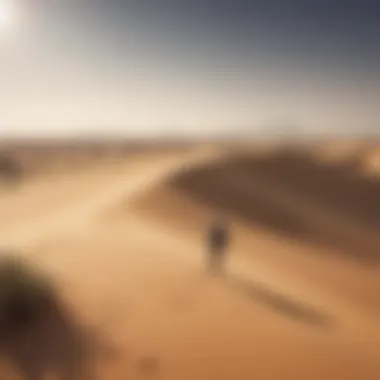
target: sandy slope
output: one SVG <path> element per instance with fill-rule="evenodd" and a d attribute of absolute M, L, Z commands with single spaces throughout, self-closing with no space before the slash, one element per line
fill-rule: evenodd
<path fill-rule="evenodd" d="M 87 363 L 95 371 L 98 378 L 111 379 L 239 379 L 380 379 L 380 354 L 377 348 L 380 337 L 378 315 L 370 305 L 372 298 L 367 294 L 370 284 L 376 288 L 378 274 L 345 262 L 308 255 L 314 248 L 277 239 L 274 234 L 252 229 L 237 221 L 235 228 L 236 238 L 227 276 L 220 278 L 211 278 L 204 273 L 202 265 L 202 248 L 197 232 L 183 233 L 186 223 L 191 226 L 208 219 L 207 209 L 187 199 L 175 199 L 165 193 L 167 209 L 178 223 L 176 231 L 163 217 L 162 209 L 153 209 L 157 217 L 133 211 L 142 190 L 154 192 L 155 184 L 182 162 L 179 156 L 161 158 L 155 156 L 144 161 L 137 159 L 112 170 L 104 184 L 105 169 L 69 180 L 71 189 L 78 183 L 76 195 L 62 195 L 62 186 L 51 180 L 40 195 L 24 195 L 21 202 L 34 203 L 61 194 L 60 205 L 50 205 L 42 217 L 31 211 L 20 215 L 20 221 L 3 230 L 0 241 L 3 246 L 21 247 L 56 275 L 83 320 L 98 325 L 116 347 L 118 354 L 104 365 L 100 361 Z M 351 288 L 362 292 L 363 304 L 359 303 L 359 298 L 350 299 L 350 286 L 366 279 L 367 286 Z M 66 354 L 59 358 L 61 365 L 73 365 Z M 185 216 L 185 224 L 176 218 L 182 211 Z M 42 358 L 41 371 L 46 371 Z M 119 212 L 109 213 L 116 208 Z"/>

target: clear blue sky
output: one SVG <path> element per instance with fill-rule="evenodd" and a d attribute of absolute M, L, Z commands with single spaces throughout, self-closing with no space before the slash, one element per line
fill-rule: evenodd
<path fill-rule="evenodd" d="M 25 135 L 114 134 L 129 136 L 141 135 L 217 133 L 238 128 L 243 131 L 254 131 L 281 122 L 294 122 L 309 131 L 344 130 L 349 132 L 377 127 L 380 133 L 380 5 L 379 1 L 289 0 L 192 0 L 0 0 L 0 23 L 2 5 L 13 8 L 13 16 L 0 29 L 0 133 Z"/>

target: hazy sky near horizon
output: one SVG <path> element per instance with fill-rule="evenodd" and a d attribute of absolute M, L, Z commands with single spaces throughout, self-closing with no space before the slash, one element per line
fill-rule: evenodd
<path fill-rule="evenodd" d="M 306 131 L 321 132 L 334 130 L 350 132 L 380 128 L 380 3 L 375 0 L 347 0 L 340 2 L 332 0 L 123 0 L 0 0 L 0 133 L 10 135 L 51 135 L 122 134 L 127 136 L 213 133 L 236 130 L 247 132 L 293 123 Z"/>

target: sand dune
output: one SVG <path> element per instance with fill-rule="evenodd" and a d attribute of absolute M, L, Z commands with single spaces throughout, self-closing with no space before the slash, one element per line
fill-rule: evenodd
<path fill-rule="evenodd" d="M 0 244 L 19 247 L 56 276 L 65 295 L 81 323 L 98 331 L 105 341 L 102 345 L 112 348 L 109 355 L 72 357 L 78 348 L 78 339 L 59 334 L 40 337 L 38 355 L 34 356 L 24 350 L 22 355 L 5 358 L 0 368 L 5 379 L 31 379 L 36 373 L 28 372 L 28 366 L 19 369 L 15 363 L 36 363 L 39 376 L 50 374 L 77 380 L 88 378 L 109 379 L 243 379 L 365 379 L 380 379 L 379 328 L 380 304 L 380 278 L 375 253 L 361 256 L 343 244 L 346 229 L 338 229 L 329 234 L 322 226 L 334 213 L 340 221 L 343 201 L 335 202 L 338 192 L 335 188 L 318 195 L 316 185 L 308 187 L 304 182 L 317 176 L 327 186 L 343 180 L 338 170 L 331 174 L 329 169 L 310 172 L 317 163 L 286 161 L 283 156 L 257 155 L 245 168 L 239 157 L 228 158 L 224 152 L 216 162 L 218 151 L 210 152 L 198 151 L 165 155 L 156 153 L 142 160 L 140 156 L 132 157 L 106 174 L 104 167 L 65 179 L 71 192 L 62 192 L 62 182 L 50 179 L 44 186 L 26 189 L 23 194 L 10 195 L 8 201 L 23 205 L 9 228 L 0 236 Z M 225 212 L 232 220 L 234 239 L 225 276 L 212 278 L 203 269 L 202 229 L 215 212 Z M 349 226 L 368 231 L 375 225 L 374 218 L 360 211 L 354 195 L 365 193 L 361 181 L 356 190 L 348 193 L 346 203 L 353 203 L 349 213 L 354 222 Z M 274 179 L 286 189 L 279 193 L 269 187 Z M 315 212 L 315 202 L 326 205 L 327 213 L 319 214 Z M 60 207 L 48 202 L 43 209 L 43 197 L 59 199 Z M 371 235 L 363 237 L 359 237 L 370 245 L 376 244 Z M 41 208 L 22 209 L 38 201 Z M 7 212 L 4 204 L 0 210 L 5 221 Z M 372 208 L 377 207 L 374 194 L 371 199 Z M 297 199 L 302 193 L 308 193 L 308 198 Z M 46 356 L 46 347 L 51 347 L 50 355 Z M 292 214 L 292 205 L 299 210 Z M 291 170 L 288 177 L 282 172 Z M 371 258 L 372 266 L 365 265 Z"/>
<path fill-rule="evenodd" d="M 192 169 L 182 172 L 174 176 L 157 191 L 157 208 L 169 192 L 174 200 L 180 196 L 184 199 L 190 199 L 206 207 L 235 216 L 250 224 L 257 225 L 281 235 L 315 244 L 331 247 L 362 262 L 366 261 L 375 262 L 379 260 L 380 240 L 377 233 L 380 222 L 380 181 L 373 177 L 364 176 L 359 165 L 360 161 L 356 159 L 335 164 L 328 164 L 321 162 L 304 152 L 290 151 L 280 151 L 273 154 L 262 156 L 240 156 L 228 157 L 200 168 Z M 144 202 L 139 203 L 144 207 Z"/>

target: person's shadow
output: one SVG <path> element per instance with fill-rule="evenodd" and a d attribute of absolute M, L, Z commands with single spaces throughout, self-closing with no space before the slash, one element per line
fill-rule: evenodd
<path fill-rule="evenodd" d="M 110 359 L 116 355 L 116 348 L 111 346 L 96 330 L 80 326 L 69 313 L 57 308 L 47 320 L 19 334 L 17 338 L 13 337 L 2 342 L 0 347 L 2 355 L 21 376 L 24 380 L 42 380 L 48 375 L 53 375 L 60 380 L 95 379 L 94 366 L 102 359 Z"/>
<path fill-rule="evenodd" d="M 333 317 L 309 305 L 303 303 L 283 293 L 274 290 L 264 285 L 254 281 L 237 277 L 226 273 L 222 273 L 221 277 L 225 282 L 232 289 L 241 293 L 253 301 L 281 315 L 296 321 L 324 329 L 330 329 L 336 326 L 336 322 Z"/>

